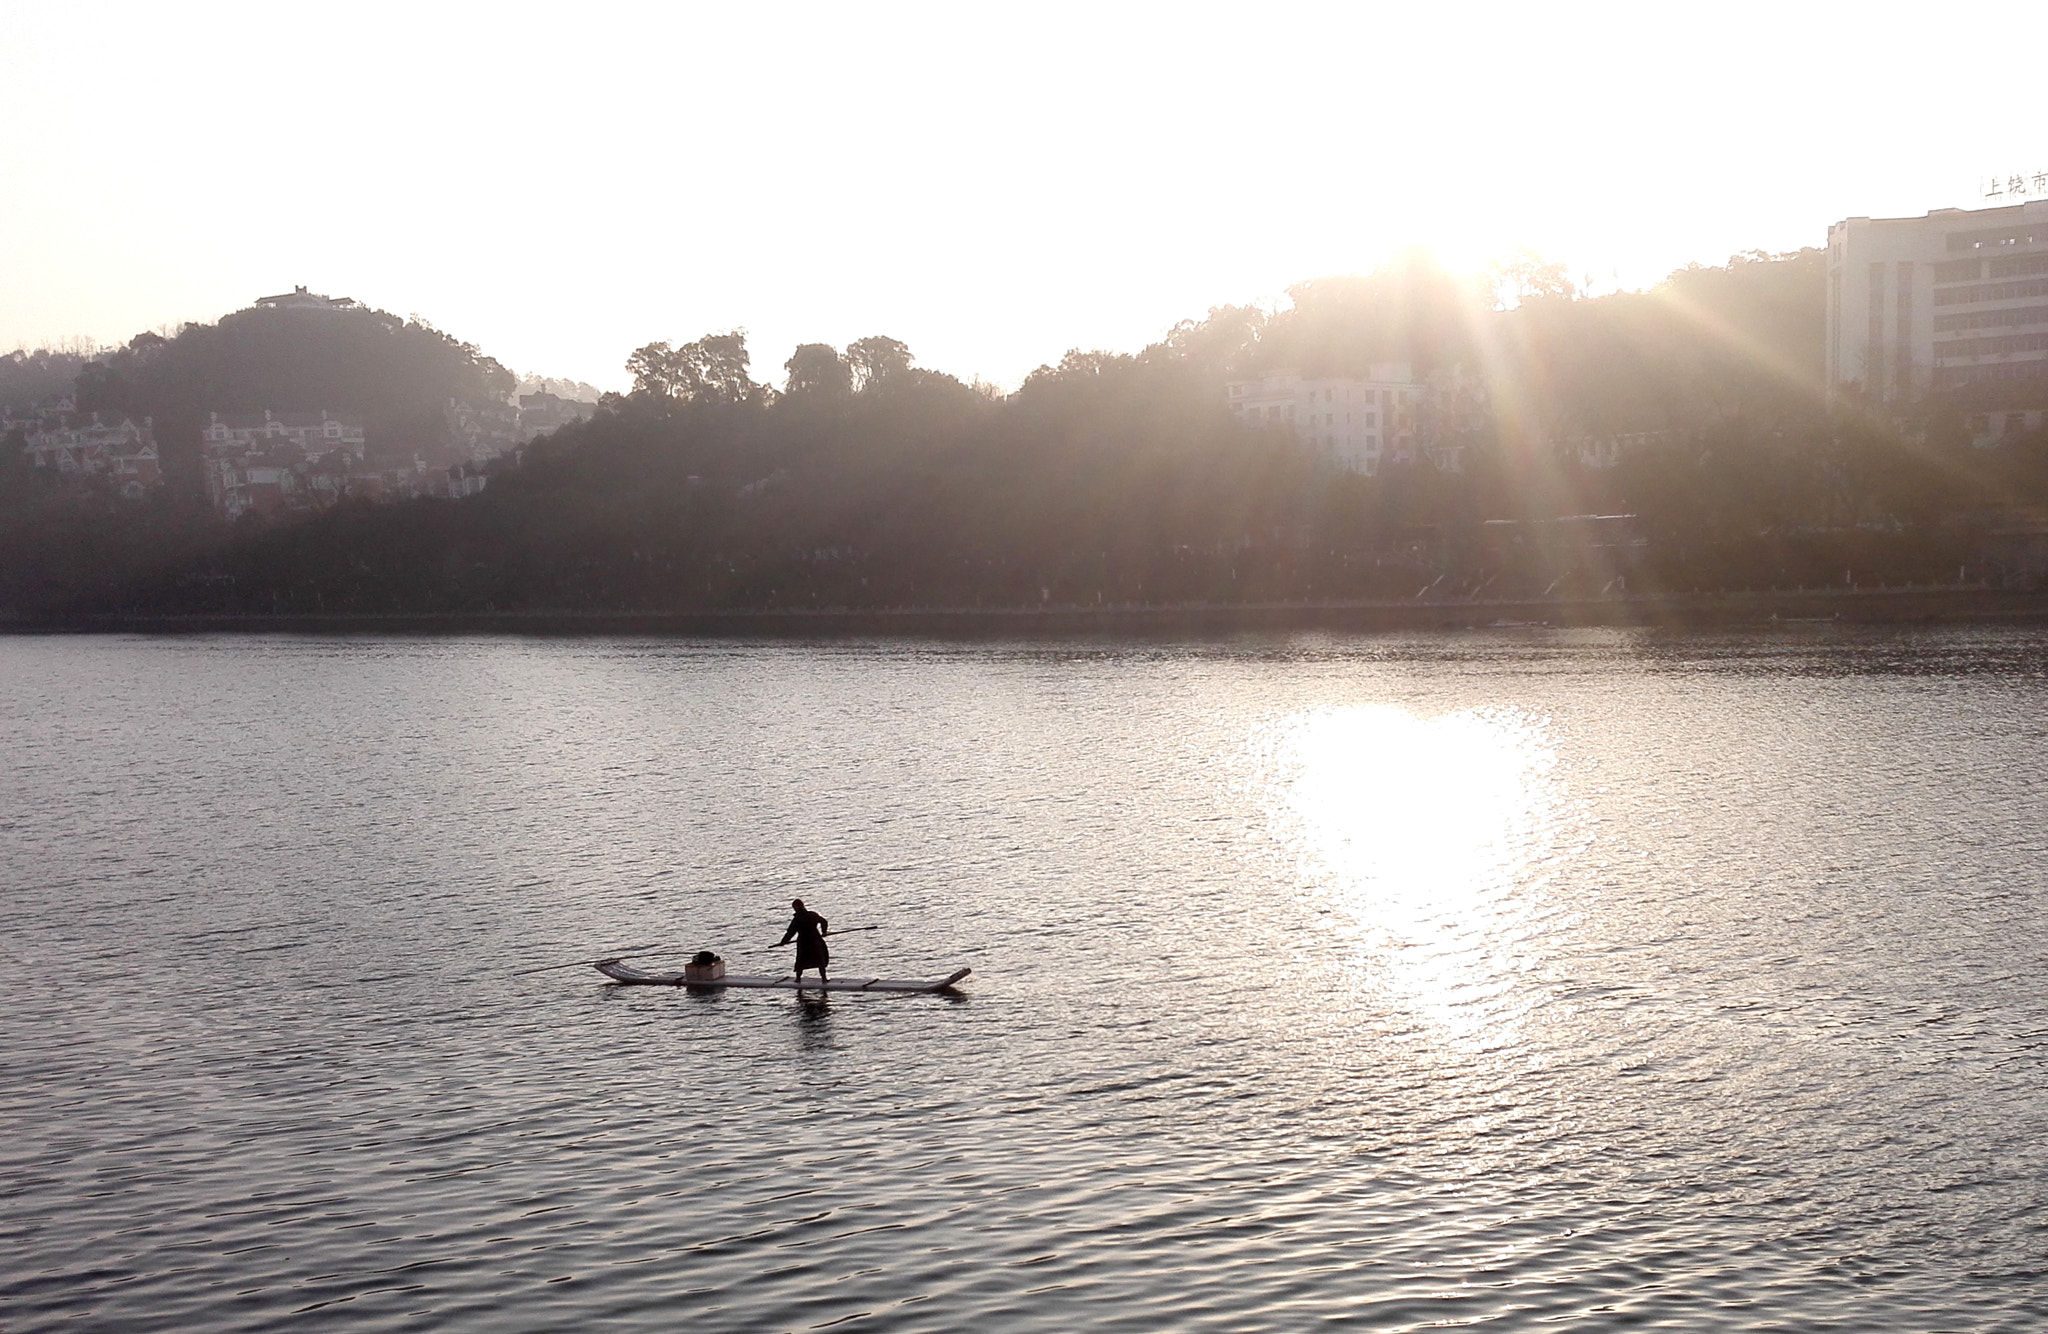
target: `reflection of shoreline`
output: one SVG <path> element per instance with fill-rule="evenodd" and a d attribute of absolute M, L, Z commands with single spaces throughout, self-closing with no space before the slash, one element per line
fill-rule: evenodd
<path fill-rule="evenodd" d="M 1138 636 L 1223 635 L 1257 631 L 1459 629 L 1569 627 L 1708 629 L 1825 621 L 1848 625 L 2048 623 L 2048 594 L 1969 588 L 1936 589 L 1818 590 L 1525 601 L 1372 601 L 991 609 L 957 608 L 662 612 L 559 611 L 396 613 L 349 615 L 170 615 L 122 614 L 0 618 L 0 633 L 222 633 L 414 634 L 649 635 L 716 638 L 947 637 L 966 638 L 1108 634 Z"/>

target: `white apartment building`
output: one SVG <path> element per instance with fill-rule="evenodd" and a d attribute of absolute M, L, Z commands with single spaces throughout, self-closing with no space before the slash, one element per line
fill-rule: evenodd
<path fill-rule="evenodd" d="M 1228 382 L 1226 388 L 1233 415 L 1246 423 L 1286 429 L 1339 467 L 1373 476 L 1386 461 L 1406 461 L 1414 456 L 1416 411 L 1422 392 L 1406 362 L 1370 365 L 1366 378 L 1308 379 L 1293 371 L 1279 371 L 1260 378 Z"/>
<path fill-rule="evenodd" d="M 1928 395 L 1982 385 L 2039 383 L 2039 397 L 2048 403 L 2048 198 L 1995 208 L 1935 210 L 1920 218 L 1849 218 L 1828 229 L 1827 366 L 1830 395 L 1857 384 L 1868 401 L 1902 406 Z"/>

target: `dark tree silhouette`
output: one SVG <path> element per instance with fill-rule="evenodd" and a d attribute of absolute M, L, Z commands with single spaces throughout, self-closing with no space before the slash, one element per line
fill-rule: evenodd
<path fill-rule="evenodd" d="M 733 331 L 722 334 L 709 334 L 696 341 L 672 348 L 668 343 L 652 343 L 634 351 L 625 367 L 634 377 L 634 393 L 648 397 L 687 403 L 717 402 L 732 403 L 752 401 L 760 391 L 748 374 L 749 356 L 743 331 Z"/>
<path fill-rule="evenodd" d="M 908 371 L 914 359 L 907 345 L 896 339 L 880 335 L 873 335 L 855 341 L 847 347 L 846 358 L 852 369 L 856 389 L 865 391 Z"/>
<path fill-rule="evenodd" d="M 798 346 L 785 364 L 787 375 L 785 392 L 792 396 L 812 396 L 828 400 L 842 399 L 853 390 L 853 368 L 838 351 L 829 345 L 820 343 L 806 343 Z"/>

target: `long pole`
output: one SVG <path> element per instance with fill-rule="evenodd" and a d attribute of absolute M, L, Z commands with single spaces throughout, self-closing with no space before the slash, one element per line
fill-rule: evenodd
<path fill-rule="evenodd" d="M 517 971 L 512 975 L 520 976 L 592 965 L 601 962 L 631 957 L 675 947 L 667 944 L 657 943 L 635 946 L 587 959 Z"/>
<path fill-rule="evenodd" d="M 865 926 L 825 932 L 826 939 L 842 935 L 858 932 L 873 931 L 885 929 L 878 925 Z M 768 947 L 764 950 L 747 952 L 765 952 L 787 947 L 795 942 L 778 942 L 777 945 Z"/>
<path fill-rule="evenodd" d="M 591 958 L 517 971 L 511 975 L 522 976 L 579 967 L 590 966 L 600 962 L 629 958 L 648 953 L 680 947 L 662 942 L 634 946 Z M 827 932 L 827 937 L 883 929 L 879 924 Z M 784 948 L 782 944 L 766 948 L 770 950 Z M 768 952 L 764 950 L 748 952 Z"/>

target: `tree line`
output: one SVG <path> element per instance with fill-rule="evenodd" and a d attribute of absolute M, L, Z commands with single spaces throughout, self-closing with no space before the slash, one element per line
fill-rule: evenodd
<path fill-rule="evenodd" d="M 633 390 L 606 398 L 597 416 L 531 445 L 477 497 L 389 506 L 344 505 L 308 520 L 223 533 L 161 505 L 147 544 L 111 509 L 83 570 L 45 570 L 0 589 L 16 609 L 327 613 L 1055 606 L 1445 596 L 1498 597 L 1942 580 L 1997 564 L 1995 535 L 2019 504 L 2048 503 L 2048 443 L 2037 438 L 1979 451 L 1960 435 L 1953 400 L 1904 423 L 1828 397 L 1822 379 L 1822 255 L 1807 251 L 1682 270 L 1649 292 L 1584 297 L 1558 269 L 1527 256 L 1473 280 L 1411 255 L 1370 274 L 1298 284 L 1280 307 L 1218 307 L 1135 354 L 1072 350 L 1006 395 L 921 366 L 905 342 L 886 336 L 798 346 L 773 385 L 757 378 L 743 332 L 644 345 L 627 359 Z M 1422 456 L 1366 476 L 1337 469 L 1286 431 L 1233 418 L 1224 383 L 1286 368 L 1317 377 L 1361 376 L 1390 361 L 1481 385 L 1490 410 L 1461 443 L 1463 470 L 1442 471 Z M 107 402 L 219 392 L 179 383 L 171 345 L 132 347 L 85 370 L 80 385 Z M 393 383 L 494 385 L 501 367 L 437 334 Z M 302 380 L 296 393 L 340 393 Z"/>

